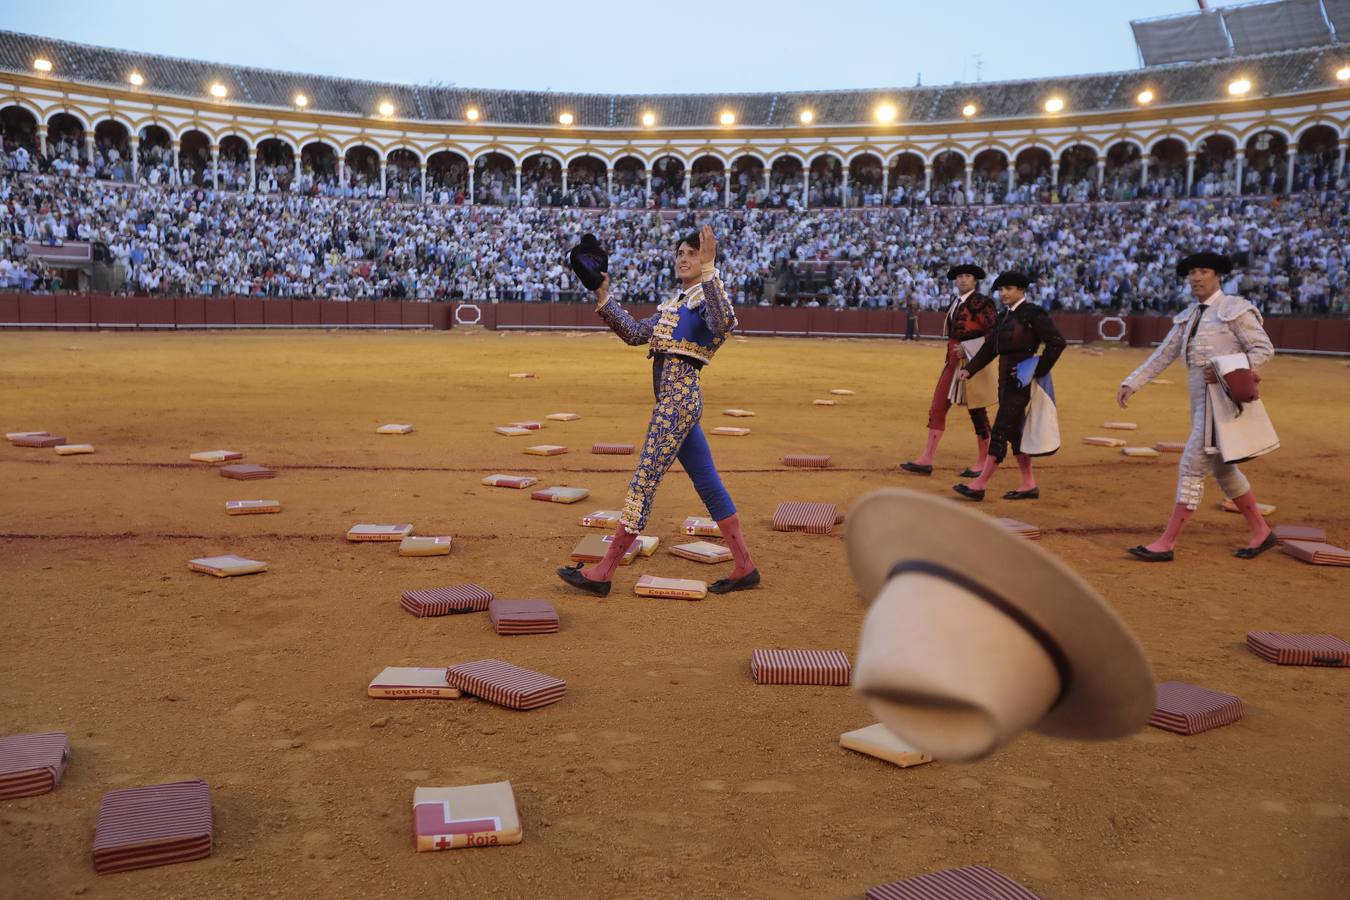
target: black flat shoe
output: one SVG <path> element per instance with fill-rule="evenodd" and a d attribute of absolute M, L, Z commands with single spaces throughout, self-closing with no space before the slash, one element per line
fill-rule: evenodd
<path fill-rule="evenodd" d="M 561 567 L 556 570 L 559 577 L 568 584 L 588 592 L 599 597 L 605 597 L 609 594 L 611 587 L 611 581 L 597 581 L 587 578 L 582 572 L 583 564 L 578 562 L 575 566 Z"/>
<path fill-rule="evenodd" d="M 960 495 L 973 501 L 979 502 L 983 500 L 985 496 L 985 490 L 981 489 L 973 489 L 964 484 L 957 484 L 953 486 L 953 490 Z"/>
<path fill-rule="evenodd" d="M 1134 547 L 1128 548 L 1128 552 L 1138 559 L 1148 562 L 1171 562 L 1174 558 L 1174 551 L 1170 550 L 1164 551 L 1151 551 L 1141 544 Z"/>
<path fill-rule="evenodd" d="M 761 576 L 755 568 L 749 573 L 736 579 L 722 579 L 714 582 L 707 587 L 709 591 L 716 594 L 724 594 L 734 591 L 752 588 L 758 586 L 761 582 Z"/>
<path fill-rule="evenodd" d="M 959 477 L 971 479 L 979 477 L 983 472 L 968 467 L 959 472 Z"/>
<path fill-rule="evenodd" d="M 1006 500 L 1024 500 L 1039 499 L 1039 487 L 1028 490 L 1014 490 L 1006 492 L 1002 497 Z"/>
<path fill-rule="evenodd" d="M 1246 547 L 1239 549 L 1234 552 L 1234 556 L 1241 559 L 1252 559 L 1260 555 L 1266 551 L 1277 545 L 1278 541 L 1273 530 L 1261 544 L 1256 547 Z"/>
<path fill-rule="evenodd" d="M 923 465 L 907 461 L 901 464 L 899 468 L 904 471 L 916 474 L 927 475 L 931 475 L 933 471 L 933 465 Z"/>

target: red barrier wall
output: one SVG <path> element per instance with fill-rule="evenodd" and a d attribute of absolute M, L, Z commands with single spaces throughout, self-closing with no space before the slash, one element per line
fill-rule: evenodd
<path fill-rule="evenodd" d="M 322 321 L 322 301 L 302 300 L 296 300 L 291 303 L 291 312 L 293 325 L 300 326 L 320 327 Z"/>

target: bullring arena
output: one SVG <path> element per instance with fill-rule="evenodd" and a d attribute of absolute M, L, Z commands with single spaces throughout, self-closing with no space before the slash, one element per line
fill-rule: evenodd
<path fill-rule="evenodd" d="M 96 452 L 62 457 L 49 448 L 0 448 L 0 736 L 65 731 L 71 760 L 54 791 L 0 801 L 0 897 L 396 897 L 424 893 L 513 897 L 860 897 L 872 886 L 959 866 L 988 865 L 1040 897 L 1329 898 L 1350 894 L 1350 788 L 1344 770 L 1350 687 L 1338 669 L 1269 665 L 1244 646 L 1249 630 L 1350 635 L 1345 569 L 1308 565 L 1280 551 L 1236 561 L 1248 531 L 1211 482 L 1171 566 L 1141 565 L 1125 549 L 1157 536 L 1176 488 L 1176 455 L 1134 459 L 1081 438 L 1119 434 L 1137 447 L 1187 439 L 1186 371 L 1176 364 L 1119 410 L 1115 391 L 1166 333 L 1179 298 L 1176 280 L 1099 303 L 1048 262 L 1039 282 L 1070 345 L 1054 370 L 1063 449 L 1036 462 L 1043 497 L 1031 504 L 997 499 L 1016 477 L 1007 464 L 978 508 L 950 491 L 975 451 L 963 412 L 955 409 L 931 479 L 896 468 L 916 452 L 946 344 L 938 338 L 949 296 L 940 246 L 923 259 L 942 284 L 930 298 L 919 275 L 888 297 L 828 282 L 865 271 L 845 253 L 739 272 L 740 326 L 704 372 L 704 428 L 748 426 L 749 434 L 709 438 L 765 581 L 759 588 L 688 602 L 634 596 L 640 575 L 713 580 L 728 570 L 671 555 L 686 517 L 706 514 L 688 479 L 676 472 L 662 484 L 646 533 L 661 540 L 655 553 L 618 569 L 606 600 L 571 591 L 557 579 L 592 509 L 619 509 L 637 456 L 592 454 L 595 443 L 642 444 L 653 399 L 647 354 L 608 333 L 576 284 L 544 271 L 511 284 L 484 269 L 418 281 L 390 260 L 387 279 L 413 286 L 396 297 L 375 281 L 341 298 L 312 289 L 302 276 L 232 296 L 229 272 L 170 275 L 171 244 L 100 263 L 94 244 L 133 246 L 135 238 L 46 241 L 37 215 L 32 234 L 6 245 L 16 279 L 0 290 L 0 416 L 7 432 L 46 430 Z M 1038 84 L 890 95 L 909 124 L 866 122 L 881 92 L 817 99 L 819 134 L 764 119 L 751 97 L 650 102 L 543 95 L 558 107 L 512 122 L 506 95 L 412 97 L 412 89 L 327 79 L 308 111 L 288 102 L 284 73 L 235 70 L 252 99 L 187 95 L 209 64 L 109 51 L 3 32 L 0 95 L 7 128 L 28 114 L 33 159 L 49 159 L 60 114 L 80 124 L 75 173 L 8 169 L 12 204 L 78 189 L 174 199 L 196 189 L 244 206 L 213 168 L 231 136 L 245 144 L 236 196 L 253 197 L 280 168 L 296 174 L 276 196 L 325 199 L 376 220 L 412 208 L 443 208 L 442 237 L 468 221 L 496 241 L 523 222 L 558 243 L 556 263 L 590 222 L 609 241 L 646 227 L 664 254 L 691 224 L 712 222 L 735 248 L 784 238 L 797 221 L 817 229 L 932 217 L 1216 216 L 1237 193 L 1272 217 L 1306 211 L 1301 262 L 1279 259 L 1318 295 L 1272 275 L 1254 244 L 1242 269 L 1279 353 L 1260 373 L 1281 449 L 1243 465 L 1273 523 L 1321 526 L 1332 545 L 1350 542 L 1350 475 L 1340 463 L 1350 435 L 1350 297 L 1344 257 L 1350 62 L 1341 44 L 1065 80 L 1063 95 L 1099 105 L 1040 120 Z M 878 487 L 905 487 L 1040 527 L 1039 545 L 1078 573 L 1114 608 L 1143 646 L 1156 679 L 1206 686 L 1242 698 L 1242 721 L 1188 737 L 1148 726 L 1110 743 L 1066 742 L 1029 732 L 983 760 L 898 767 L 840 747 L 840 735 L 877 721 L 865 698 L 845 687 L 756 685 L 749 662 L 756 648 L 856 649 L 866 607 L 845 560 L 845 523 L 828 534 L 775 531 L 771 517 L 785 500 L 850 505 Z M 100 876 L 89 861 L 100 799 L 115 790 L 191 779 L 209 784 L 213 843 L 206 859 Z M 386 666 L 443 666 L 498 657 L 567 681 L 562 701 L 524 712 L 472 697 L 391 702 L 367 697 L 366 684 Z M 518 846 L 414 853 L 409 812 L 414 788 L 511 782 L 524 836 Z M 557 634 L 500 637 L 481 613 L 418 618 L 399 607 L 402 591 L 466 582 L 557 608 Z M 785 133 L 806 183 L 796 205 L 751 214 L 757 192 L 728 176 L 748 147 L 767 186 Z M 354 523 L 412 523 L 416 534 L 454 537 L 447 556 L 402 557 L 393 543 L 347 541 Z M 273 480 L 233 482 L 188 454 L 227 446 L 276 471 Z M 688 176 L 651 184 L 651 164 L 672 149 L 696 175 L 708 151 L 724 169 L 699 202 Z M 546 503 L 481 481 L 497 472 L 590 491 L 578 504 Z M 631 189 L 641 209 L 578 205 L 567 165 L 593 152 L 602 164 L 584 183 L 612 199 Z M 1014 195 L 978 200 L 975 159 L 997 144 Z M 226 554 L 268 562 L 264 574 L 218 579 L 188 570 L 188 560 Z M 557 210 L 520 176 L 532 146 L 558 161 Z M 351 170 L 300 157 L 308 133 L 343 161 L 375 154 L 360 182 L 382 199 L 353 195 Z M 1140 195 L 1110 196 L 1120 141 L 1155 163 L 1127 168 Z M 143 178 L 147 127 L 169 135 L 165 183 Z M 183 82 L 116 86 L 99 74 L 136 56 L 140 71 Z M 932 171 L 954 147 L 962 158 L 961 186 L 939 199 Z M 1147 83 L 1196 93 L 1149 110 L 1128 100 Z M 1220 97 L 1226 78 L 1285 79 L 1252 99 Z M 814 159 L 839 161 L 821 210 L 809 201 Z M 227 500 L 277 497 L 278 515 L 226 516 Z M 998 113 L 972 125 L 952 105 L 969 95 Z M 203 168 L 180 165 L 192 132 L 209 142 Z M 673 291 L 635 251 L 627 273 Z M 917 341 L 905 341 L 904 297 L 918 300 Z M 466 165 L 427 172 L 448 140 Z M 613 116 L 657 108 L 657 133 Z M 827 468 L 788 468 L 785 455 L 827 454 Z M 150 259 L 164 262 L 157 290 L 138 289 Z M 389 115 L 338 107 L 391 97 Z M 118 145 L 136 167 L 98 172 Z M 1017 163 L 1025 148 L 1045 151 L 1045 172 Z M 616 192 L 613 181 L 625 157 L 643 164 Z M 1214 158 L 1215 134 L 1250 152 Z M 517 420 L 543 423 L 523 436 L 494 431 Z M 1001 272 L 1024 247 L 1007 248 L 986 267 Z M 538 443 L 566 446 L 561 456 L 526 455 Z M 293 151 L 268 167 L 269 139 Z M 384 423 L 411 423 L 410 434 L 376 434 Z M 505 194 L 478 194 L 486 170 Z M 1250 191 L 1239 163 L 1262 166 Z M 778 291 L 756 304 L 754 278 Z M 401 149 L 414 164 L 391 179 Z"/>

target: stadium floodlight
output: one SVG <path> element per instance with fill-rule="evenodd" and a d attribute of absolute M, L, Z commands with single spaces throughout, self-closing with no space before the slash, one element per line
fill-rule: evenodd
<path fill-rule="evenodd" d="M 227 90 L 223 84 L 216 82 L 211 85 L 209 91 L 212 96 L 218 99 L 224 99 L 227 95 Z"/>
<path fill-rule="evenodd" d="M 141 87 L 144 83 L 144 78 L 138 72 L 134 71 L 127 77 L 130 84 L 136 87 Z"/>
<path fill-rule="evenodd" d="M 734 113 L 727 111 L 720 114 L 719 121 L 724 126 L 729 126 L 734 125 L 736 118 Z"/>
<path fill-rule="evenodd" d="M 44 57 L 38 57 L 33 60 L 33 67 L 37 72 L 50 73 L 53 68 L 52 62 Z"/>
<path fill-rule="evenodd" d="M 805 110 L 800 113 L 799 120 L 804 125 L 810 125 L 814 120 L 814 115 L 812 111 L 808 110 Z"/>
<path fill-rule="evenodd" d="M 1228 93 L 1233 96 L 1242 96 L 1250 92 L 1252 86 L 1250 81 L 1245 78 L 1240 78 L 1235 80 L 1228 85 Z"/>
<path fill-rule="evenodd" d="M 293 99 L 294 105 L 301 108 L 307 107 L 309 100 L 305 94 L 301 93 L 297 93 Z"/>
<path fill-rule="evenodd" d="M 384 101 L 379 104 L 378 110 L 381 116 L 390 117 L 394 114 L 395 108 L 391 102 L 387 101 Z"/>
<path fill-rule="evenodd" d="M 559 115 L 559 123 L 564 126 L 569 126 L 573 124 L 574 120 L 574 115 L 568 112 L 565 112 Z"/>
<path fill-rule="evenodd" d="M 466 119 L 469 121 L 477 121 L 480 115 L 479 110 L 475 107 L 469 107 L 466 112 Z"/>
<path fill-rule="evenodd" d="M 967 103 L 962 110 L 962 115 L 967 118 L 972 117 L 978 112 L 977 107 L 972 103 Z"/>
<path fill-rule="evenodd" d="M 897 115 L 897 111 L 894 105 L 890 103 L 882 103 L 875 109 L 875 116 L 878 121 L 882 123 L 889 123 L 894 121 Z"/>
<path fill-rule="evenodd" d="M 1350 64 L 1339 69 L 1336 73 L 1336 78 L 1341 81 L 1350 81 Z"/>
<path fill-rule="evenodd" d="M 647 127 L 652 127 L 655 123 L 656 119 L 654 114 L 650 112 L 647 112 L 642 115 L 641 120 L 642 124 Z"/>
<path fill-rule="evenodd" d="M 1044 103 L 1044 109 L 1049 113 L 1054 114 L 1062 111 L 1064 107 L 1064 102 L 1062 98 L 1058 97 L 1051 97 Z"/>
<path fill-rule="evenodd" d="M 1136 97 L 1137 102 L 1142 105 L 1146 105 L 1150 103 L 1154 100 L 1155 96 L 1154 92 L 1150 89 L 1144 89 Z"/>

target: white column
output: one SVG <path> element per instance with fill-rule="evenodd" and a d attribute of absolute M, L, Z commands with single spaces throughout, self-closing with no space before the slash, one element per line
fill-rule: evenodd
<path fill-rule="evenodd" d="M 294 184 L 299 182 L 302 176 L 302 164 L 301 155 L 297 152 L 294 157 Z"/>
<path fill-rule="evenodd" d="M 181 142 L 175 139 L 172 143 L 172 151 L 173 157 L 172 170 L 170 180 L 170 184 L 181 185 L 180 166 L 180 152 Z"/>
<path fill-rule="evenodd" d="M 566 168 L 561 168 L 561 189 L 563 194 L 566 195 L 568 188 L 568 173 Z"/>
<path fill-rule="evenodd" d="M 1194 175 L 1195 151 L 1187 151 L 1186 180 L 1185 184 L 1186 190 L 1186 196 L 1190 196 L 1192 191 Z"/>
<path fill-rule="evenodd" d="M 85 144 L 86 158 L 88 163 L 92 164 L 94 160 L 95 144 L 95 139 L 93 133 L 87 132 L 85 135 Z M 1344 148 L 1342 148 L 1342 156 L 1344 153 Z"/>
<path fill-rule="evenodd" d="M 1100 192 L 1104 184 L 1105 160 L 1099 158 L 1097 162 L 1096 185 L 1099 192 Z"/>
<path fill-rule="evenodd" d="M 687 201 L 688 199 L 690 190 L 691 174 L 690 170 L 686 169 L 684 173 L 683 184 L 683 190 Z"/>
<path fill-rule="evenodd" d="M 1141 157 L 1140 182 L 1140 190 L 1144 189 L 1148 180 L 1149 156 L 1146 154 L 1142 154 Z"/>
<path fill-rule="evenodd" d="M 220 149 L 218 145 L 213 145 L 210 147 L 211 161 L 211 181 L 213 190 L 218 190 L 219 186 L 218 182 L 219 168 L 219 155 Z"/>
<path fill-rule="evenodd" d="M 1059 183 L 1060 163 L 1056 160 L 1052 162 L 1051 182 L 1052 190 L 1052 195 L 1057 197 L 1059 193 Z"/>
<path fill-rule="evenodd" d="M 612 204 L 613 200 L 613 170 L 606 164 L 606 195 L 607 203 Z"/>
<path fill-rule="evenodd" d="M 1296 158 L 1295 148 L 1289 147 L 1287 150 L 1287 161 L 1285 187 L 1286 193 L 1292 193 L 1294 189 L 1294 170 Z"/>
<path fill-rule="evenodd" d="M 771 188 L 771 173 L 770 168 L 766 167 L 763 170 L 763 177 L 764 185 L 763 187 L 766 197 Z"/>
<path fill-rule="evenodd" d="M 131 137 L 128 142 L 131 160 L 131 175 L 133 181 L 137 180 L 139 171 L 139 139 L 135 137 Z"/>
<path fill-rule="evenodd" d="M 514 169 L 514 176 L 515 194 L 518 202 L 520 201 L 522 186 L 522 175 L 520 166 L 516 166 Z"/>
<path fill-rule="evenodd" d="M 1240 196 L 1243 194 L 1243 180 L 1245 156 L 1245 148 L 1237 148 L 1235 155 L 1235 195 Z"/>
<path fill-rule="evenodd" d="M 730 208 L 731 176 L 730 170 L 724 166 L 723 174 L 724 178 L 724 198 L 723 208 Z"/>
<path fill-rule="evenodd" d="M 427 202 L 427 164 L 424 162 L 419 165 L 420 173 L 420 195 L 419 202 L 423 203 Z"/>
<path fill-rule="evenodd" d="M 883 177 L 882 205 L 885 206 L 889 204 L 889 166 L 883 165 L 882 173 Z"/>
<path fill-rule="evenodd" d="M 256 190 L 256 149 L 250 149 L 248 153 L 249 179 L 249 183 L 248 188 L 250 192 Z"/>
<path fill-rule="evenodd" d="M 1347 148 L 1350 144 L 1350 139 L 1343 139 L 1339 142 L 1337 166 L 1334 181 L 1340 178 L 1346 164 Z"/>
<path fill-rule="evenodd" d="M 932 177 L 933 171 L 931 163 L 925 163 L 924 168 L 924 183 L 926 192 L 931 192 Z"/>
<path fill-rule="evenodd" d="M 841 206 L 846 209 L 849 205 L 849 170 L 846 164 L 841 170 L 842 176 L 842 195 Z"/>
<path fill-rule="evenodd" d="M 803 190 L 802 205 L 804 209 L 809 209 L 809 188 L 810 184 L 809 165 L 803 165 Z"/>
<path fill-rule="evenodd" d="M 383 197 L 387 192 L 387 165 L 386 160 L 381 159 L 379 168 L 380 176 L 380 182 L 381 196 Z"/>
<path fill-rule="evenodd" d="M 652 173 L 650 167 L 644 167 L 645 175 L 646 193 L 647 203 L 643 205 L 649 205 L 651 202 L 651 189 Z"/>
<path fill-rule="evenodd" d="M 338 182 L 340 187 L 345 187 L 347 183 L 345 160 L 345 155 L 337 160 L 337 166 Z"/>
<path fill-rule="evenodd" d="M 1010 194 L 1016 187 L 1015 181 L 1016 173 L 1014 162 L 1010 159 L 1007 162 L 1006 177 L 1007 175 L 1007 190 Z"/>
<path fill-rule="evenodd" d="M 37 128 L 37 134 L 39 142 L 39 151 L 41 156 L 45 157 L 47 153 L 47 143 L 48 129 L 46 125 L 39 125 Z"/>
<path fill-rule="evenodd" d="M 475 175 L 475 166 L 471 163 L 468 169 L 467 194 L 467 205 L 471 206 L 474 205 Z M 519 177 L 517 168 L 517 182 Z"/>

